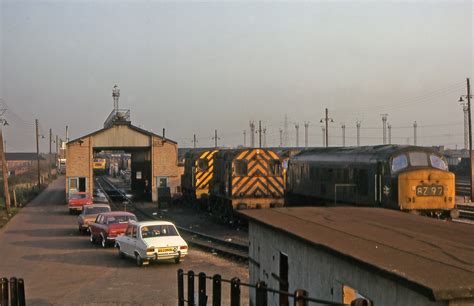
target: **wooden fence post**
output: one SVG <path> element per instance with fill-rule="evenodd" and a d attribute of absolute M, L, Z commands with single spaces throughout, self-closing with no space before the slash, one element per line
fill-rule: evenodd
<path fill-rule="evenodd" d="M 308 305 L 308 301 L 305 299 L 309 296 L 308 295 L 307 291 L 299 289 L 295 291 L 294 306 L 306 306 Z"/>

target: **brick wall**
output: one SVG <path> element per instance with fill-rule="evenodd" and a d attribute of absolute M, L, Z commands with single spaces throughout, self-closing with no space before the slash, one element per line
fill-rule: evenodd
<path fill-rule="evenodd" d="M 152 191 L 153 201 L 157 201 L 156 188 L 156 178 L 160 176 L 165 176 L 169 178 L 169 185 L 171 189 L 171 193 L 175 194 L 180 183 L 178 172 L 177 157 L 177 144 L 169 142 L 163 142 L 159 137 L 153 137 L 152 160 L 153 164 L 152 173 L 153 178 L 152 187 Z"/>
<path fill-rule="evenodd" d="M 78 142 L 70 143 L 67 144 L 66 157 L 67 160 L 66 165 L 66 193 L 68 190 L 68 182 L 67 178 L 72 177 L 87 177 L 89 186 L 88 187 L 88 191 L 92 191 L 93 187 L 92 176 L 92 152 L 90 136 L 82 139 L 82 145 Z"/>

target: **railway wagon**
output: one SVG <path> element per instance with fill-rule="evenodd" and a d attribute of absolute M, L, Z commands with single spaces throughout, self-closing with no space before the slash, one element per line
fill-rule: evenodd
<path fill-rule="evenodd" d="M 273 150 L 252 148 L 253 149 L 239 149 L 221 150 L 217 152 L 214 158 L 214 177 L 210 184 L 210 209 L 215 213 L 227 217 L 232 217 L 235 210 L 244 209 L 278 207 L 284 205 L 284 185 L 281 159 Z"/>
<path fill-rule="evenodd" d="M 203 208 L 208 208 L 209 184 L 213 178 L 214 162 L 214 157 L 218 150 L 216 149 L 196 149 L 188 151 L 185 155 L 184 170 L 182 177 L 181 186 L 184 199 L 192 203 L 196 203 Z"/>
<path fill-rule="evenodd" d="M 105 158 L 95 158 L 93 161 L 93 170 L 94 174 L 98 175 L 102 175 L 106 174 L 107 164 L 107 162 Z"/>
<path fill-rule="evenodd" d="M 348 203 L 363 206 L 376 206 L 441 217 L 447 216 L 456 217 L 458 213 L 455 209 L 455 175 L 449 171 L 445 158 L 435 150 L 423 147 L 392 145 L 375 146 L 334 148 L 317 148 L 302 152 L 290 158 L 285 193 L 286 204 L 290 206 L 301 205 L 311 205 Z"/>

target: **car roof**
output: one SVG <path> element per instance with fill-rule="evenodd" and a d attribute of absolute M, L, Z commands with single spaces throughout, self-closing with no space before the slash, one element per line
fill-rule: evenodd
<path fill-rule="evenodd" d="M 114 211 L 110 212 L 107 212 L 99 214 L 105 216 L 107 217 L 110 216 L 136 216 L 133 213 L 121 211 Z"/>
<path fill-rule="evenodd" d="M 144 226 L 161 225 L 175 225 L 171 222 L 165 221 L 145 221 L 141 222 L 136 222 L 133 224 L 137 224 L 139 226 Z"/>
<path fill-rule="evenodd" d="M 90 204 L 84 205 L 84 208 L 101 207 L 109 207 L 110 209 L 110 205 L 106 204 L 102 204 L 96 203 L 94 204 Z"/>

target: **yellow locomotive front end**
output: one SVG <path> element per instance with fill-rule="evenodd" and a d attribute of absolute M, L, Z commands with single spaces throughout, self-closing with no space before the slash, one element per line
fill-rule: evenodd
<path fill-rule="evenodd" d="M 432 168 L 425 168 L 403 172 L 398 175 L 398 201 L 401 210 L 418 212 L 422 214 L 434 215 L 439 217 L 445 215 L 456 217 L 455 202 L 455 177 L 453 173 Z"/>
<path fill-rule="evenodd" d="M 200 157 L 195 162 L 195 183 L 194 181 L 195 189 L 196 199 L 200 199 L 207 198 L 209 194 L 209 182 L 213 179 L 214 157 L 218 150 L 210 150 L 202 153 Z"/>

